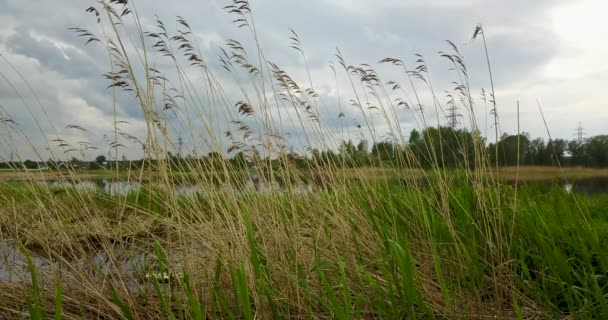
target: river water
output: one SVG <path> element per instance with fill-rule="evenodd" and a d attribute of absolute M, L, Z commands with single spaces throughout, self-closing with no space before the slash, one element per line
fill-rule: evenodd
<path fill-rule="evenodd" d="M 99 179 L 77 181 L 55 180 L 40 181 L 40 184 L 51 189 L 73 188 L 80 192 L 103 192 L 113 196 L 123 196 L 129 193 L 138 191 L 141 187 L 151 187 L 163 189 L 169 189 L 160 183 L 150 182 L 144 183 L 133 181 Z M 278 183 L 271 184 L 263 183 L 254 183 L 250 181 L 242 185 L 237 186 L 225 183 L 214 185 L 214 191 L 222 191 L 228 193 L 233 193 L 237 195 L 241 195 L 254 193 L 265 194 L 271 194 L 274 192 L 287 192 L 288 189 Z M 201 184 L 180 182 L 170 186 L 170 190 L 178 196 L 192 197 L 204 194 L 204 190 L 208 190 L 209 186 Z M 312 184 L 297 184 L 290 187 L 292 193 L 299 194 L 307 194 L 313 191 Z"/>
<path fill-rule="evenodd" d="M 167 187 L 158 183 L 150 182 L 144 183 L 133 181 L 98 179 L 93 179 L 89 180 L 76 181 L 56 180 L 50 180 L 38 182 L 44 186 L 53 189 L 73 188 L 80 192 L 103 192 L 112 196 L 118 195 L 123 196 L 129 193 L 134 192 L 145 186 L 157 187 L 162 189 Z M 555 182 L 529 182 L 532 184 L 539 184 L 547 186 L 558 185 L 568 192 L 591 195 L 601 193 L 608 193 L 608 178 L 590 178 L 567 181 Z M 214 185 L 214 191 L 221 191 L 238 195 L 251 194 L 251 193 L 268 194 L 275 192 L 286 192 L 287 188 L 277 183 L 272 184 L 256 183 L 250 181 L 240 186 L 236 186 L 226 183 Z M 203 195 L 205 190 L 209 190 L 209 185 L 205 185 L 194 183 L 179 182 L 170 186 L 170 190 L 178 196 L 192 197 Z M 313 192 L 313 185 L 301 183 L 291 186 L 291 192 L 298 194 L 307 194 Z"/>

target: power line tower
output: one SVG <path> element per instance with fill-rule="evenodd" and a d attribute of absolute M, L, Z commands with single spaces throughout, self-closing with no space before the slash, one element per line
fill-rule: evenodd
<path fill-rule="evenodd" d="M 181 158 L 182 154 L 182 152 L 184 144 L 182 136 L 180 135 L 178 138 L 178 157 Z"/>
<path fill-rule="evenodd" d="M 583 143 L 584 139 L 584 130 L 581 123 L 579 121 L 579 124 L 577 128 L 576 127 L 574 136 L 575 134 L 578 143 L 581 144 Z"/>
<path fill-rule="evenodd" d="M 448 101 L 449 108 L 447 109 L 448 113 L 446 117 L 448 122 L 448 126 L 452 129 L 456 129 L 459 123 L 459 117 L 463 116 L 461 115 L 463 114 L 458 113 L 459 108 L 456 105 L 456 104 L 452 98 L 450 101 Z"/>

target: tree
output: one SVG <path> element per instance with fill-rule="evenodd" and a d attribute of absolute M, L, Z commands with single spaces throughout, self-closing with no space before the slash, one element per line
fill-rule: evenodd
<path fill-rule="evenodd" d="M 287 162 L 289 165 L 293 165 L 298 168 L 304 168 L 308 165 L 306 159 L 296 152 L 295 152 L 292 147 L 288 153 L 287 152 L 286 158 Z"/>
<path fill-rule="evenodd" d="M 410 145 L 418 142 L 420 138 L 420 133 L 415 129 L 413 129 L 410 134 L 409 141 L 408 141 Z"/>
<path fill-rule="evenodd" d="M 223 168 L 224 161 L 226 161 L 225 157 L 220 153 L 215 151 L 212 151 L 207 154 L 204 158 L 204 162 L 208 169 L 214 170 L 217 171 L 221 171 Z"/>
<path fill-rule="evenodd" d="M 440 167 L 475 167 L 475 154 L 476 150 L 475 139 L 471 132 L 461 129 L 455 129 L 447 127 L 436 128 L 430 127 L 419 133 L 415 130 L 410 133 L 409 148 L 422 167 L 431 167 L 436 165 Z"/>
<path fill-rule="evenodd" d="M 38 169 L 38 163 L 31 160 L 26 160 L 23 162 L 23 166 L 27 169 Z"/>
<path fill-rule="evenodd" d="M 575 165 L 579 166 L 584 165 L 588 163 L 588 158 L 586 155 L 585 144 L 584 144 L 577 140 L 573 140 L 568 142 L 566 151 L 570 154 L 569 165 Z"/>
<path fill-rule="evenodd" d="M 80 169 L 81 167 L 81 161 L 75 157 L 72 157 L 68 164 L 69 168 L 73 170 L 76 169 Z"/>
<path fill-rule="evenodd" d="M 395 159 L 395 145 L 391 142 L 386 141 L 384 142 L 379 142 L 374 144 L 372 148 L 372 155 L 381 161 L 390 161 Z"/>
<path fill-rule="evenodd" d="M 241 152 L 236 153 L 234 157 L 231 159 L 232 165 L 239 169 L 246 169 L 247 167 L 247 163 L 246 158 L 244 152 L 240 151 Z"/>
<path fill-rule="evenodd" d="M 564 163 L 565 155 L 567 144 L 566 140 L 560 139 L 554 139 L 556 140 L 551 140 L 547 143 L 546 148 L 546 154 L 549 156 L 545 160 L 545 165 L 552 165 L 556 166 Z"/>
<path fill-rule="evenodd" d="M 367 140 L 363 139 L 357 145 L 356 155 L 355 162 L 359 165 L 367 165 L 369 164 L 368 153 L 369 152 L 368 148 L 369 148 Z"/>
<path fill-rule="evenodd" d="M 487 151 L 491 163 L 500 165 L 513 166 L 519 164 L 525 164 L 525 160 L 529 157 L 527 155 L 530 150 L 530 141 L 527 133 L 517 135 L 513 135 L 503 134 L 500 141 L 495 145 L 491 143 Z M 498 159 L 496 159 L 496 152 L 494 152 L 496 146 L 498 149 Z"/>
<path fill-rule="evenodd" d="M 608 166 L 608 135 L 599 135 L 587 139 L 585 146 L 585 151 L 589 158 L 589 166 L 604 167 Z"/>
<path fill-rule="evenodd" d="M 357 156 L 357 149 L 353 142 L 349 140 L 350 141 L 342 141 L 339 147 L 339 154 L 342 161 L 347 167 L 353 167 L 356 165 L 355 160 Z"/>
<path fill-rule="evenodd" d="M 95 161 L 96 169 L 101 168 L 103 168 L 107 160 L 106 156 L 104 155 L 100 155 L 96 157 Z"/>
<path fill-rule="evenodd" d="M 543 165 L 545 161 L 544 162 L 546 152 L 545 141 L 541 138 L 537 138 L 533 140 L 529 144 L 525 159 L 525 164 L 530 165 Z"/>

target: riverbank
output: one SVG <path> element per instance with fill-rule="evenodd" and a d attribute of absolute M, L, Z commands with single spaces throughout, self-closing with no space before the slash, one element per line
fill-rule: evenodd
<path fill-rule="evenodd" d="M 78 180 L 113 179 L 140 181 L 152 180 L 161 178 L 160 173 L 155 171 L 146 171 L 142 172 L 134 170 L 130 171 L 124 170 L 117 171 L 105 170 L 59 171 L 49 171 L 32 170 L 28 171 L 0 171 L 0 182 L 21 181 Z M 496 170 L 488 169 L 485 174 L 498 174 L 500 180 L 509 182 L 520 181 L 579 180 L 593 178 L 608 178 L 608 168 L 564 167 L 532 166 L 523 166 L 521 167 L 500 167 Z M 336 169 L 333 174 L 338 177 L 362 179 L 366 180 L 389 179 L 407 177 L 422 177 L 429 174 L 436 175 L 436 171 L 428 171 L 416 169 L 403 169 L 371 167 L 363 168 L 348 168 Z M 224 173 L 210 172 L 183 172 L 173 171 L 167 176 L 177 179 L 195 179 L 205 175 L 210 176 L 222 177 Z M 311 170 L 300 169 L 300 175 L 305 176 L 311 176 Z M 233 175 L 247 176 L 247 171 L 230 172 Z"/>

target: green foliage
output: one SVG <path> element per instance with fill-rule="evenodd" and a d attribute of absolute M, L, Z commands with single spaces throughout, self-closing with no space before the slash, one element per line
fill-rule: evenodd
<path fill-rule="evenodd" d="M 33 261 L 29 252 L 21 244 L 20 249 L 27 259 L 27 263 L 31 278 L 33 293 L 33 297 L 28 298 L 28 305 L 27 305 L 31 319 L 38 320 L 42 320 L 46 318 L 45 312 L 41 303 L 42 289 L 41 291 L 38 275 L 37 268 Z"/>
<path fill-rule="evenodd" d="M 588 138 L 582 147 L 583 150 L 582 153 L 587 157 L 589 165 L 599 167 L 604 167 L 608 166 L 608 135 L 601 135 Z"/>
<path fill-rule="evenodd" d="M 376 157 L 381 161 L 393 161 L 396 157 L 398 147 L 392 142 L 384 141 L 386 142 L 378 142 L 373 145 L 371 154 Z"/>
<path fill-rule="evenodd" d="M 61 279 L 59 276 L 56 282 L 55 299 L 55 320 L 62 320 L 63 318 L 63 295 L 62 288 Z"/>
<path fill-rule="evenodd" d="M 488 154 L 490 159 L 490 163 L 498 163 L 498 165 L 509 166 L 514 166 L 520 164 L 524 164 L 526 159 L 535 157 L 529 154 L 533 151 L 530 150 L 530 142 L 527 134 L 522 134 L 520 135 L 504 135 L 497 144 L 490 143 L 488 147 Z M 495 148 L 498 148 L 497 152 L 495 152 Z M 498 158 L 495 157 L 498 153 Z"/>
<path fill-rule="evenodd" d="M 114 284 L 110 283 L 109 285 L 111 292 L 113 303 L 119 308 L 121 312 L 123 317 L 128 320 L 134 320 L 133 312 L 129 306 L 124 300 L 121 296 L 117 289 L 116 289 Z"/>
<path fill-rule="evenodd" d="M 437 128 L 429 127 L 419 133 L 415 130 L 411 132 L 408 148 L 410 149 L 419 165 L 426 168 L 436 167 L 443 168 L 473 168 L 477 166 L 475 154 L 480 152 L 479 147 L 483 145 L 483 141 L 476 135 L 462 129 L 455 129 L 448 127 L 443 127 Z"/>

